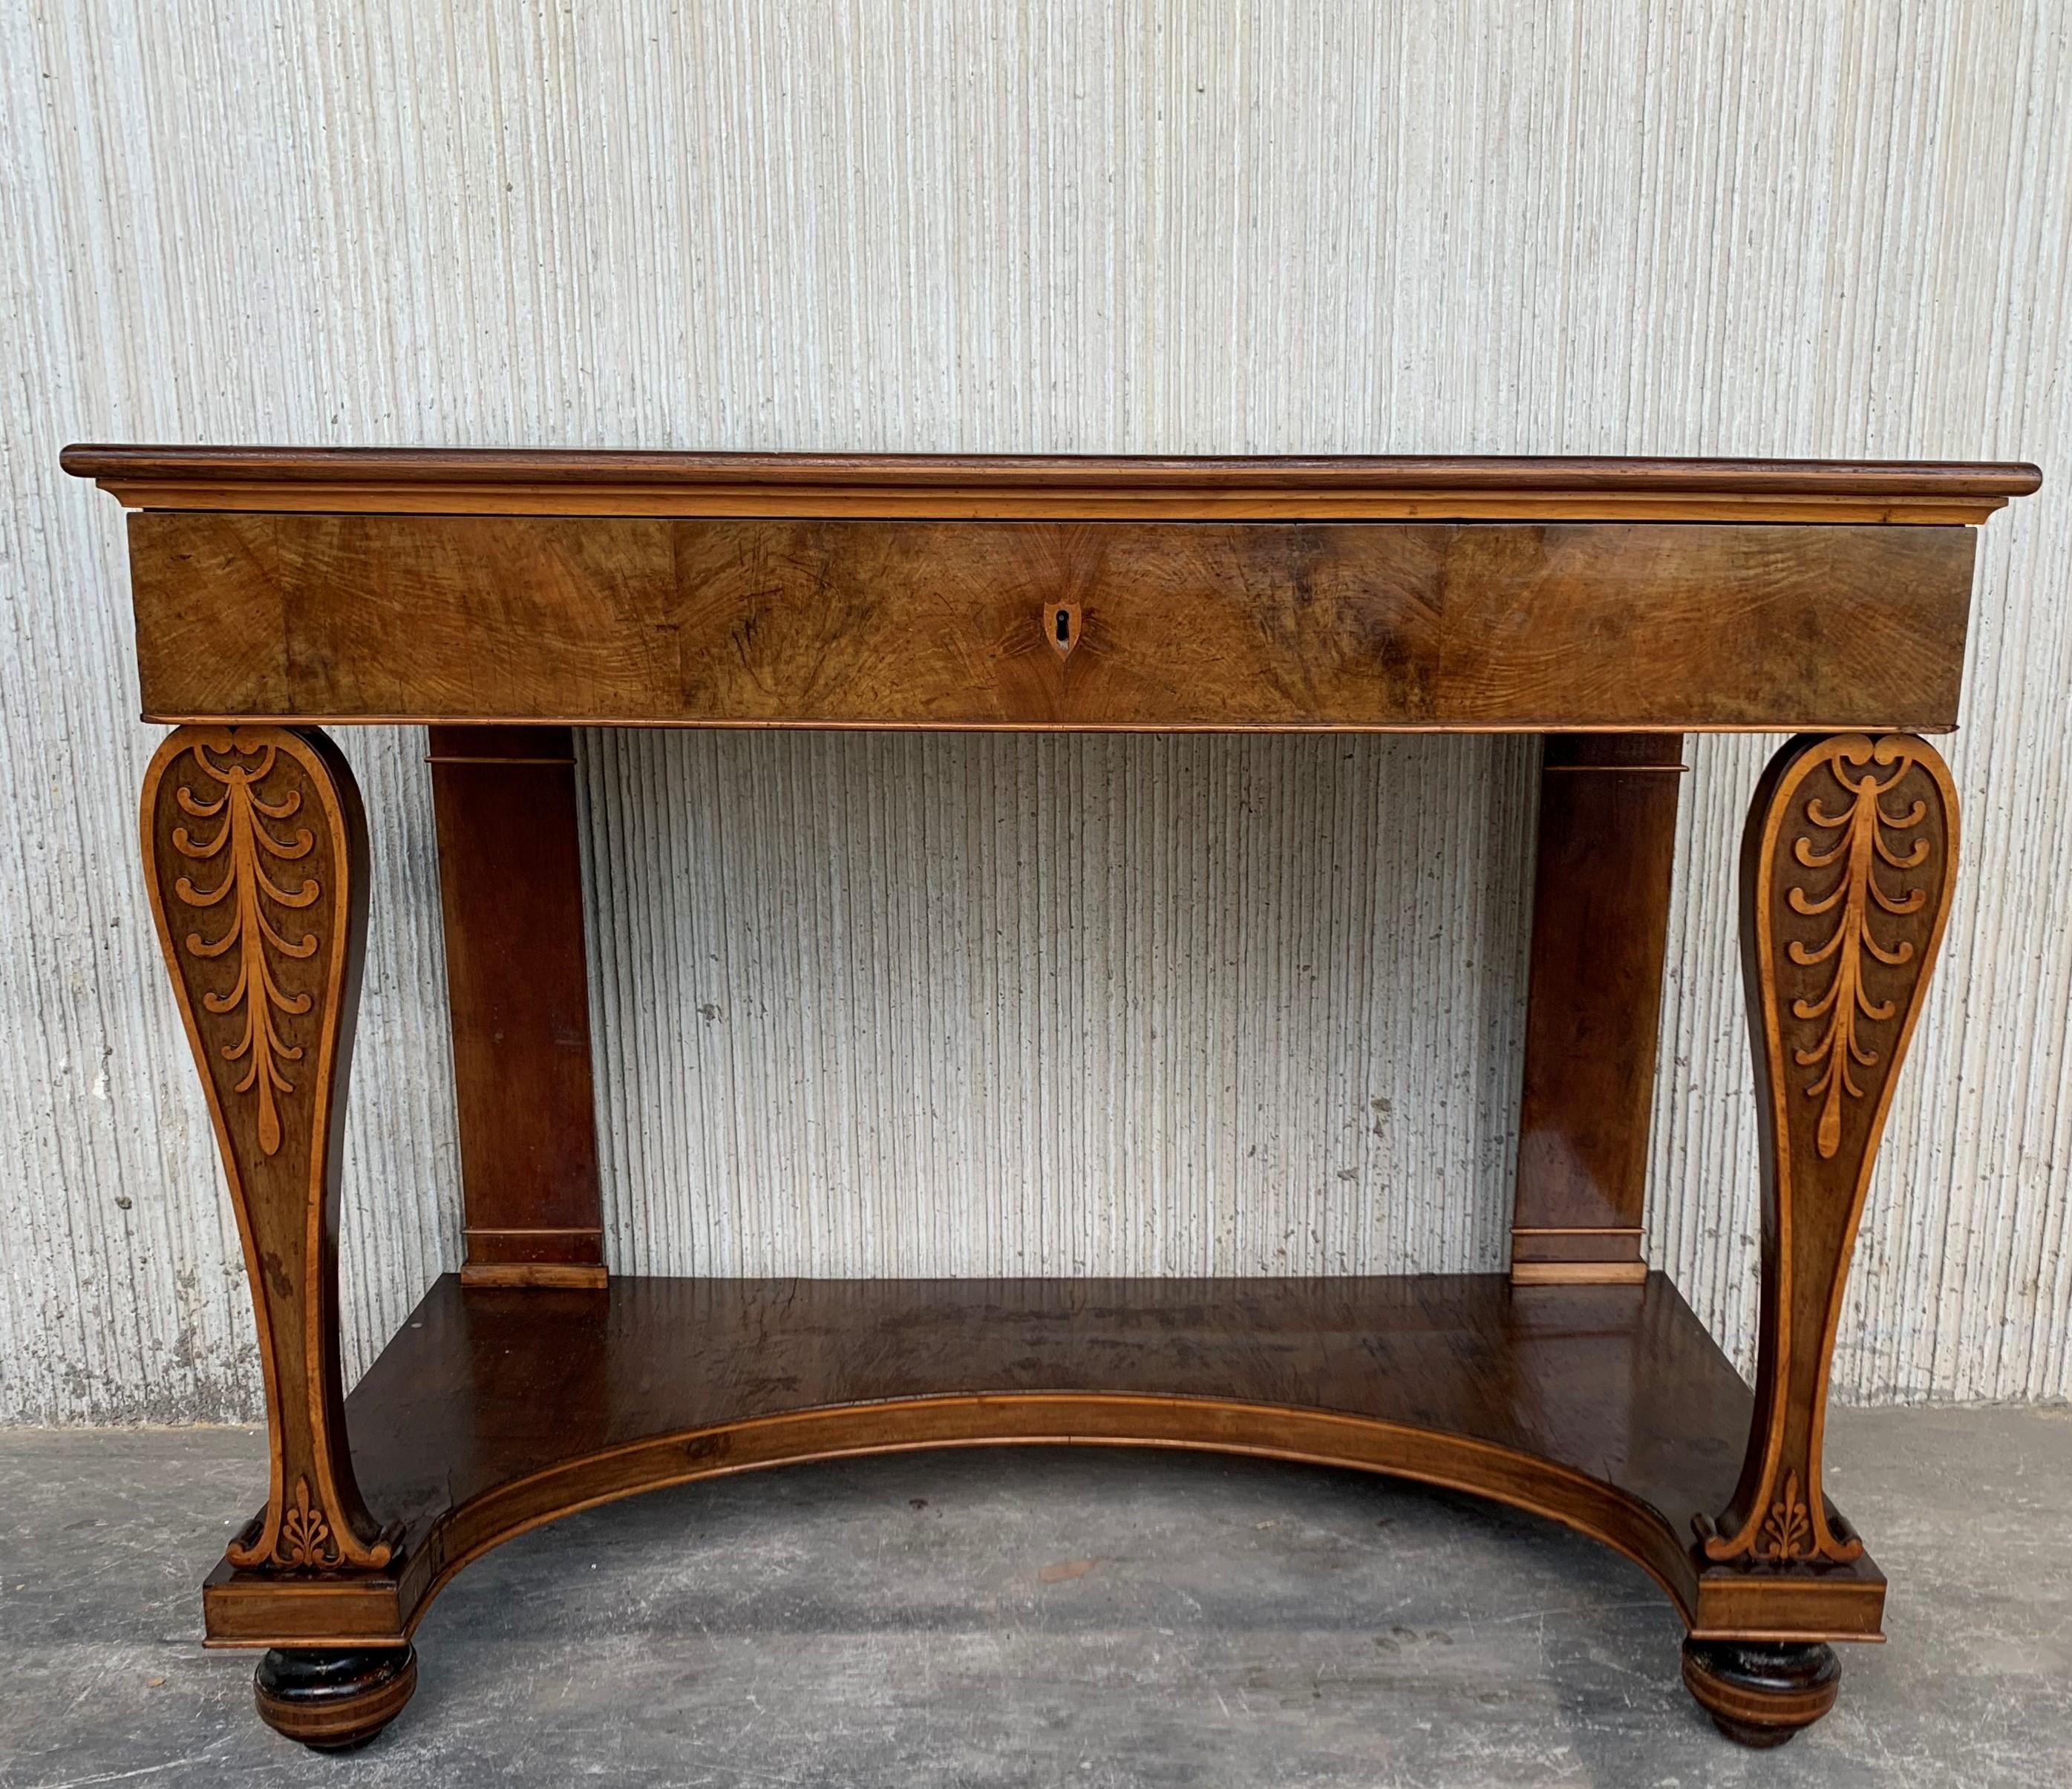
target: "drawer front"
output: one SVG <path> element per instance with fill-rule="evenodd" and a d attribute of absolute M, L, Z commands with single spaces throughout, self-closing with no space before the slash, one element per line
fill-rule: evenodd
<path fill-rule="evenodd" d="M 514 719 L 629 724 L 1050 728 L 1943 729 L 1955 723 L 1974 549 L 1968 528 L 1641 524 L 895 521 L 143 512 L 130 522 L 144 709 L 156 718 Z"/>

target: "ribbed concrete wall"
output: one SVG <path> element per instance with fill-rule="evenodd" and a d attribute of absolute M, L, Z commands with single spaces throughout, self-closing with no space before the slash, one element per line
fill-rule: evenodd
<path fill-rule="evenodd" d="M 2038 458 L 2054 473 L 2072 444 L 2072 14 L 2031 3 L 1307 5 L 684 4 L 604 7 L 43 0 L 0 19 L 0 1417 L 73 1421 L 249 1415 L 257 1391 L 236 1244 L 134 866 L 132 804 L 152 733 L 138 726 L 117 509 L 55 471 L 66 438 L 1048 450 L 1713 452 Z M 612 1260 L 627 1270 L 1029 1273 L 1363 1270 L 1499 1264 L 1512 1135 L 1533 771 L 1519 741 L 586 737 L 582 740 Z M 2071 1392 L 2071 837 L 2072 516 L 2056 479 L 1986 533 L 1963 734 L 1954 744 L 1970 862 L 1941 977 L 1893 1113 L 1836 1365 L 1854 1397 L 2062 1396 Z M 376 916 L 350 1133 L 345 1263 L 353 1363 L 458 1252 L 454 1149 L 421 738 L 348 735 L 376 818 Z M 1770 741 L 1703 742 L 1687 792 L 1649 1245 L 1730 1344 L 1745 1350 L 1752 1286 L 1753 1132 L 1729 917 L 1739 812 Z"/>

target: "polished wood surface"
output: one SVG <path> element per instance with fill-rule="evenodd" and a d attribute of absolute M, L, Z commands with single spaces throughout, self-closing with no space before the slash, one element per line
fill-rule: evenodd
<path fill-rule="evenodd" d="M 254 1673 L 254 1702 L 261 1719 L 278 1732 L 317 1751 L 342 1752 L 356 1749 L 371 1739 L 398 1715 L 415 1692 L 417 1673 L 414 1648 L 406 1646 L 378 1648 L 269 1651 Z"/>
<path fill-rule="evenodd" d="M 130 525 L 143 704 L 154 718 L 422 719 L 840 726 L 1500 730 L 1943 729 L 1955 724 L 1973 562 L 1971 531 L 1938 528 L 1600 524 L 1080 524 L 505 518 L 142 513 Z M 1057 650 L 1061 607 L 1076 643 Z"/>
<path fill-rule="evenodd" d="M 1640 1278 L 1642 1205 L 1682 762 L 1678 734 L 1550 735 L 1543 746 L 1527 1022 L 1512 1233 L 1512 1280 L 1518 1284 L 1582 1283 Z"/>
<path fill-rule="evenodd" d="M 1879 1138 L 1947 923 L 1956 864 L 1957 811 L 1954 783 L 1939 755 L 1918 738 L 1854 736 L 1793 740 L 1773 759 L 1758 789 L 1742 845 L 1742 947 L 1765 1170 L 1757 1412 L 1736 1494 L 1705 1534 L 1709 1559 L 1775 1565 L 1845 1565 L 1861 1554 L 1861 1542 L 1834 1516 L 1821 1491 L 1822 1440 L 1829 1369 L 1850 1260 Z"/>
<path fill-rule="evenodd" d="M 269 1413 L 269 1488 L 265 1511 L 230 1544 L 227 1557 L 241 1566 L 290 1576 L 388 1565 L 393 1540 L 367 1513 L 346 1440 L 339 1367 L 336 1250 L 342 1120 L 367 922 L 366 827 L 356 782 L 338 749 L 319 734 L 261 726 L 177 730 L 162 741 L 146 771 L 140 820 L 145 878 L 162 952 L 201 1079 L 244 1247 Z"/>
<path fill-rule="evenodd" d="M 1832 1648 L 1823 1643 L 1756 1643 L 1688 1639 L 1684 1647 L 1682 1676 L 1688 1688 L 1721 1732 L 1743 1746 L 1766 1750 L 1782 1744 L 1831 1710 L 1839 1693 L 1840 1665 Z"/>
<path fill-rule="evenodd" d="M 1483 519 L 1975 523 L 2041 483 L 2037 468 L 2028 464 L 1594 458 L 1351 456 L 1263 459 L 1132 456 L 972 456 L 75 445 L 61 455 L 67 471 L 96 480 L 128 506 L 154 509 L 497 514 L 1233 519 Z"/>
<path fill-rule="evenodd" d="M 401 1641 L 450 1574 L 484 1549 L 554 1515 L 656 1486 L 793 1460 L 925 1446 L 1038 1441 L 1187 1446 L 1259 1454 L 1400 1474 L 1501 1499 L 1577 1527 L 1627 1553 L 1660 1582 L 1703 1637 L 1862 1637 L 1877 1634 L 1884 1580 L 1861 1558 L 1789 1588 L 1704 1559 L 1691 1520 L 1728 1495 L 1749 1421 L 1750 1393 L 1671 1285 L 1658 1274 L 1638 1285 L 1514 1290 L 1503 1275 L 1295 1280 L 833 1281 L 615 1279 L 606 1293 L 471 1289 L 442 1279 L 352 1395 L 354 1457 L 372 1498 L 401 1520 L 404 1540 L 390 1573 L 290 1594 L 267 1577 L 224 1567 L 208 1590 L 209 1635 L 217 1643 L 353 1647 Z"/>
<path fill-rule="evenodd" d="M 462 1275 L 470 1283 L 600 1285 L 605 1281 L 573 741 L 565 728 L 431 728 L 428 742 L 437 825 L 467 1241 Z"/>
<path fill-rule="evenodd" d="M 1877 1637 L 1885 1586 L 1820 1480 L 1821 1429 L 1844 1278 L 1881 1127 L 1949 909 L 1957 821 L 1949 773 L 1918 734 L 1955 724 L 1978 523 L 2038 479 L 2029 466 L 1610 460 L 1195 461 L 79 447 L 65 461 L 138 508 L 129 525 L 145 711 L 179 722 L 146 779 L 146 879 L 244 1232 L 268 1391 L 270 1488 L 205 1589 L 211 1643 L 269 1647 L 254 1688 L 262 1718 L 311 1746 L 356 1745 L 397 1715 L 417 1681 L 409 1635 L 439 1587 L 487 1548 L 559 1514 L 660 1485 L 793 1460 L 931 1446 L 1042 1442 L 1207 1447 L 1400 1474 L 1498 1498 L 1595 1535 L 1653 1575 L 1688 1624 L 1684 1681 L 1725 1733 L 1773 1745 L 1827 1711 L 1838 1679 L 1828 1641 Z M 856 1282 L 602 1280 L 570 733 L 571 725 L 1539 730 L 1546 743 L 1511 1273 L 1391 1280 Z M 343 1403 L 337 1357 L 336 1157 L 364 911 L 364 829 L 350 773 L 310 720 L 431 722 L 470 1249 Z M 1766 1158 L 1758 1380 L 1752 1393 L 1638 1246 L 1682 734 L 1709 730 L 1798 732 L 1758 788 L 1743 845 L 1743 948 Z"/>

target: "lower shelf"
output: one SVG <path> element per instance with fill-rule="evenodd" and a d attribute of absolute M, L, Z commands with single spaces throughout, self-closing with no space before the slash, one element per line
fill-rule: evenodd
<path fill-rule="evenodd" d="M 1719 1511 L 1732 1493 L 1749 1424 L 1751 1394 L 1671 1284 L 1514 1289 L 1503 1275 L 1314 1279 L 878 1281 L 616 1279 L 602 1292 L 464 1287 L 451 1275 L 438 1281 L 347 1400 L 352 1454 L 368 1505 L 399 1533 L 393 1567 L 376 1576 L 281 1578 L 220 1565 L 205 1589 L 208 1639 L 216 1645 L 358 1646 L 400 1643 L 452 1573 L 500 1541 L 569 1511 L 665 1484 L 791 1461 L 949 1446 L 1041 1443 L 1190 1446 L 1384 1471 L 1490 1496 L 1564 1521 L 1633 1557 L 1662 1585 L 1699 1639 L 1876 1639 L 1885 1585 L 1869 1559 L 1819 1570 L 1708 1566 L 1695 1548 L 1692 1516 Z"/>

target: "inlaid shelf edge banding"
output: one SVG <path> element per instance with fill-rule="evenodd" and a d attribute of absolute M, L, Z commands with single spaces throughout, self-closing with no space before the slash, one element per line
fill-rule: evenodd
<path fill-rule="evenodd" d="M 1660 1584 L 1696 1634 L 1875 1638 L 1885 1582 L 1868 1560 L 1799 1586 L 1788 1608 L 1752 1601 L 1745 1575 L 1711 1569 L 1688 1543 L 1688 1515 L 1723 1494 L 1749 1413 L 1749 1393 L 1670 1284 L 1658 1273 L 1630 1284 L 1548 1286 L 1519 1298 L 1500 1274 L 1318 1280 L 838 1281 L 617 1279 L 601 1294 L 469 1288 L 451 1276 L 436 1285 L 351 1398 L 357 1459 L 377 1503 L 411 1513 L 393 1569 L 352 1599 L 283 1600 L 236 1572 L 219 1571 L 208 1593 L 212 1644 L 397 1644 L 408 1639 L 438 1591 L 470 1560 L 558 1514 L 696 1478 L 808 1460 L 943 1446 L 1055 1444 L 1182 1447 L 1293 1459 L 1405 1476 L 1501 1500 L 1574 1528 L 1630 1557 Z M 594 1410 L 568 1388 L 622 1383 L 618 1363 L 643 1363 L 639 1392 Z M 545 1402 L 525 1388 L 563 1388 Z"/>

